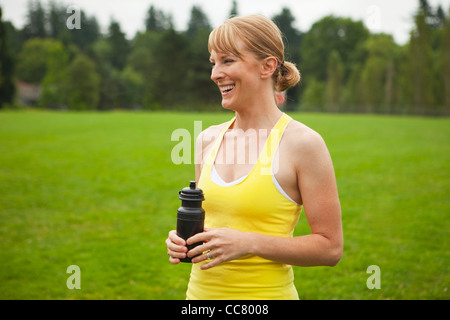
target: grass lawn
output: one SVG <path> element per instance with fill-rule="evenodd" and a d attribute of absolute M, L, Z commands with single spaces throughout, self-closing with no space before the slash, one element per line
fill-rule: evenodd
<path fill-rule="evenodd" d="M 203 128 L 231 119 L 231 113 L 204 114 L 196 113 L 128 113 L 124 112 L 86 113 L 27 111 L 23 112 L 0 112 L 0 299 L 184 299 L 190 270 L 190 264 L 172 265 L 168 263 L 164 241 L 169 230 L 175 229 L 178 191 L 194 177 L 194 164 L 174 165 L 171 160 L 171 151 L 178 141 L 171 141 L 171 133 L 178 128 L 185 128 L 194 134 L 194 120 L 203 120 Z M 325 138 L 334 162 L 342 208 L 345 244 L 343 257 L 336 267 L 294 268 L 296 285 L 301 299 L 450 299 L 450 245 L 450 119 L 295 113 L 289 113 L 296 119 L 312 127 Z M 69 290 L 66 285 L 68 265 L 78 265 L 81 270 L 81 290 Z M 371 274 L 365 272 L 371 264 L 380 267 L 381 289 L 368 289 L 365 282 Z M 303 212 L 296 230 L 296 236 L 310 232 Z"/>

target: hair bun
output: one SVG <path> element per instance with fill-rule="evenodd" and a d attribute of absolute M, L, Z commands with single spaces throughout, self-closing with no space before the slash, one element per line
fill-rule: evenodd
<path fill-rule="evenodd" d="M 277 76 L 276 77 L 275 90 L 281 92 L 285 91 L 289 88 L 296 85 L 300 80 L 301 76 L 299 71 L 295 65 L 291 62 L 283 61 L 280 65 Z"/>

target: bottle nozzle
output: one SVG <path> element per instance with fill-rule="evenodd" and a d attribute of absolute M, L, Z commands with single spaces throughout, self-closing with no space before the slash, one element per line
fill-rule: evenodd
<path fill-rule="evenodd" d="M 197 188 L 196 186 L 196 182 L 195 180 L 189 182 L 189 187 L 186 187 L 182 189 L 179 193 L 180 194 L 179 199 L 183 201 L 204 201 L 204 197 L 203 192 L 202 190 Z"/>

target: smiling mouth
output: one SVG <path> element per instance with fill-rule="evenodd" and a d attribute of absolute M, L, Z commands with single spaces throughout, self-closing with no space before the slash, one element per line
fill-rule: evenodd
<path fill-rule="evenodd" d="M 235 85 L 230 85 L 226 86 L 222 86 L 221 85 L 220 90 L 223 95 L 226 94 L 227 94 L 232 91 L 235 87 Z"/>

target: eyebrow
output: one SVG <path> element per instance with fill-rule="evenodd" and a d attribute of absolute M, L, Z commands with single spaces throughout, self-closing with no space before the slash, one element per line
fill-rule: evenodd
<path fill-rule="evenodd" d="M 231 57 L 230 56 L 235 58 L 239 58 L 237 57 L 232 53 L 217 53 L 217 54 L 221 60 L 222 59 L 227 57 Z M 211 55 L 209 58 L 210 61 L 213 61 L 214 60 Z"/>

